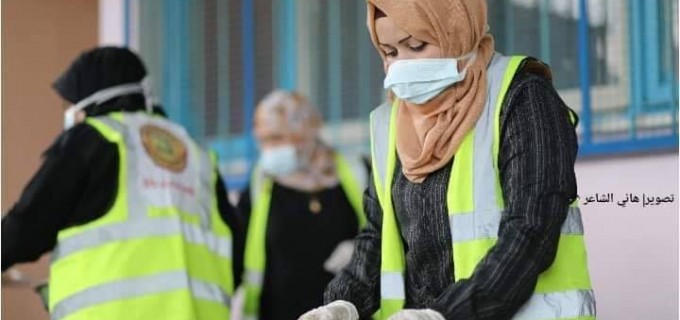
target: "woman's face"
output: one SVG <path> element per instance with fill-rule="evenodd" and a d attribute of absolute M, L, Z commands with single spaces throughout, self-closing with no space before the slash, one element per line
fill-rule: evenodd
<path fill-rule="evenodd" d="M 375 20 L 375 30 L 379 47 L 384 57 L 383 64 L 386 73 L 391 64 L 398 60 L 411 59 L 441 58 L 441 48 L 434 44 L 427 43 L 412 36 L 402 29 L 395 25 L 389 17 L 385 16 Z"/>

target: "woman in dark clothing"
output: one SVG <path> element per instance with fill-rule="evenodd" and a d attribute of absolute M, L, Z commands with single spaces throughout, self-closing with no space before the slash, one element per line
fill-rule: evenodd
<path fill-rule="evenodd" d="M 262 319 L 295 319 L 307 310 L 322 303 L 324 289 L 337 271 L 349 261 L 352 252 L 347 253 L 349 242 L 357 233 L 364 220 L 361 199 L 366 177 L 364 166 L 359 159 L 351 163 L 318 139 L 321 122 L 319 114 L 301 94 L 282 91 L 276 91 L 264 98 L 257 108 L 255 116 L 255 133 L 261 152 L 261 157 L 253 174 L 249 188 L 241 196 L 238 207 L 249 219 L 246 248 L 245 281 L 246 300 L 244 316 Z"/>
<path fill-rule="evenodd" d="M 228 301 L 242 273 L 242 221 L 227 199 L 227 190 L 208 154 L 200 148 L 181 126 L 166 119 L 160 106 L 153 109 L 143 83 L 146 70 L 140 58 L 127 48 L 101 47 L 86 51 L 77 58 L 53 85 L 58 94 L 71 105 L 65 112 L 65 129 L 45 153 L 42 165 L 23 192 L 19 200 L 2 219 L 2 271 L 17 263 L 33 261 L 51 251 L 49 295 L 49 309 L 52 319 L 229 319 Z"/>
<path fill-rule="evenodd" d="M 534 59 L 523 57 L 506 57 L 494 51 L 493 37 L 487 33 L 486 0 L 369 0 L 367 21 L 373 42 L 383 60 L 386 73 L 385 88 L 390 90 L 389 101 L 372 112 L 371 125 L 374 176 L 364 199 L 368 223 L 356 240 L 357 247 L 350 263 L 329 285 L 325 294 L 326 305 L 306 313 L 301 319 L 347 319 L 368 318 L 378 310 L 381 319 L 595 319 L 594 298 L 588 274 L 580 211 L 574 204 L 577 195 L 574 167 L 577 152 L 576 117 L 564 104 L 552 86 L 548 67 Z"/>

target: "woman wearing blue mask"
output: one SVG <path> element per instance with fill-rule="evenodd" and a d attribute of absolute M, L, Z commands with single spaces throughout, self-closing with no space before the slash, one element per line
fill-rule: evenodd
<path fill-rule="evenodd" d="M 320 140 L 319 133 L 322 123 L 319 112 L 301 95 L 295 92 L 275 91 L 266 96 L 256 108 L 254 130 L 260 149 L 260 158 L 253 172 L 249 188 L 242 194 L 238 207 L 249 219 L 247 236 L 244 283 L 245 299 L 244 316 L 253 319 L 295 319 L 307 310 L 323 302 L 323 291 L 335 273 L 350 260 L 352 247 L 351 241 L 365 221 L 361 202 L 367 179 L 366 168 L 362 162 L 343 157 Z"/>
<path fill-rule="evenodd" d="M 357 238 L 356 249 L 351 262 L 329 285 L 325 293 L 326 305 L 309 312 L 301 319 L 348 319 L 367 318 L 377 312 L 380 319 L 595 319 L 595 301 L 588 273 L 581 215 L 575 201 L 577 195 L 574 167 L 577 152 L 576 117 L 560 98 L 553 87 L 548 66 L 532 58 L 504 56 L 494 51 L 493 37 L 487 32 L 486 0 L 368 0 L 367 22 L 373 43 L 382 58 L 386 74 L 384 85 L 389 90 L 388 101 L 373 111 L 371 117 L 373 177 L 364 201 L 368 219 L 367 226 Z"/>

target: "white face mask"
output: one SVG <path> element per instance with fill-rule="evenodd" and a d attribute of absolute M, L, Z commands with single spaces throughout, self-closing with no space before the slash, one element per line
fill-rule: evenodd
<path fill-rule="evenodd" d="M 429 101 L 438 95 L 447 88 L 461 81 L 465 78 L 467 70 L 472 64 L 476 58 L 476 50 L 458 58 L 436 59 L 418 59 L 398 60 L 391 64 L 384 81 L 384 88 L 389 89 L 399 98 L 414 104 L 423 104 Z M 458 67 L 459 60 L 468 60 L 463 70 L 459 72 Z"/>
<path fill-rule="evenodd" d="M 100 104 L 114 98 L 130 94 L 139 93 L 144 94 L 146 98 L 145 105 L 147 112 L 152 113 L 153 101 L 151 97 L 149 88 L 150 88 L 149 80 L 146 78 L 140 83 L 133 83 L 120 85 L 107 88 L 96 92 L 68 108 L 64 113 L 64 130 L 68 130 L 76 124 L 76 117 L 77 113 L 92 104 Z"/>
<path fill-rule="evenodd" d="M 269 148 L 262 150 L 260 158 L 260 167 L 267 173 L 279 177 L 288 175 L 296 171 L 301 166 L 298 160 L 297 151 L 293 145 L 283 145 L 280 146 Z"/>

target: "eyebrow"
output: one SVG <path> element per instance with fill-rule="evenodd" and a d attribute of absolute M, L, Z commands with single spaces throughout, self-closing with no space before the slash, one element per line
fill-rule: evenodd
<path fill-rule="evenodd" d="M 412 36 L 410 35 L 398 41 L 397 43 L 401 44 L 403 42 L 411 38 Z M 385 46 L 393 47 L 391 45 L 382 43 L 378 43 L 378 45 Z"/>
<path fill-rule="evenodd" d="M 400 42 L 400 44 L 405 41 L 411 38 L 412 36 L 410 35 L 398 41 L 399 44 Z"/>

